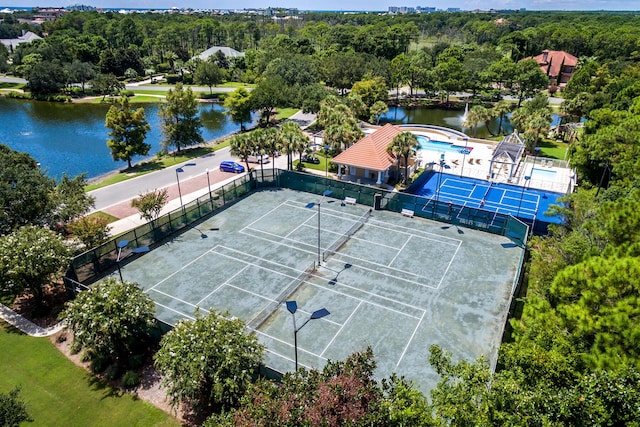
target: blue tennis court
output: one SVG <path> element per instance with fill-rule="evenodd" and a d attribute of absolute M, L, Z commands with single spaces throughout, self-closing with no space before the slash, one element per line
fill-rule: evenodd
<path fill-rule="evenodd" d="M 560 204 L 558 200 L 563 194 L 502 183 L 497 183 L 466 177 L 462 177 L 430 170 L 419 177 L 409 190 L 413 194 L 419 195 L 431 199 L 422 209 L 426 210 L 431 209 L 431 202 L 436 201 L 443 203 L 450 202 L 455 205 L 505 214 L 509 214 L 521 219 L 549 223 L 561 223 L 563 219 L 559 216 L 551 216 L 545 215 L 551 205 Z"/>

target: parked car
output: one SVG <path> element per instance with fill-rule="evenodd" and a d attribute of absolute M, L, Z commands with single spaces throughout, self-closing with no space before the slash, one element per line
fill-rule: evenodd
<path fill-rule="evenodd" d="M 251 163 L 256 163 L 260 164 L 269 163 L 269 157 L 266 155 L 261 155 L 257 154 L 259 155 L 252 155 L 248 156 L 247 161 Z"/>
<path fill-rule="evenodd" d="M 319 158 L 309 155 L 302 155 L 301 160 L 302 162 L 314 164 L 319 164 L 320 162 Z"/>
<path fill-rule="evenodd" d="M 223 172 L 241 173 L 245 171 L 245 167 L 235 162 L 231 161 L 223 161 L 220 165 L 220 170 L 225 171 Z"/>

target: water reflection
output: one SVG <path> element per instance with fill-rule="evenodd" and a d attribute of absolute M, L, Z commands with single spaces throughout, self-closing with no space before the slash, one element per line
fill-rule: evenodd
<path fill-rule="evenodd" d="M 467 133 L 471 136 L 473 131 L 462 126 L 464 119 L 465 109 L 441 109 L 421 107 L 390 107 L 388 112 L 381 119 L 381 124 L 387 123 L 402 124 L 412 123 L 419 124 L 428 124 L 447 127 Z M 477 124 L 476 135 L 479 138 L 486 138 L 491 136 L 491 132 L 486 128 L 484 121 Z M 503 132 L 509 133 L 514 129 L 506 116 L 503 122 Z M 493 119 L 488 124 L 492 132 L 497 133 L 499 123 L 499 119 Z"/>
<path fill-rule="evenodd" d="M 105 117 L 110 105 L 104 104 L 69 104 L 38 102 L 0 98 L 0 144 L 5 144 L 15 150 L 27 152 L 38 161 L 49 176 L 60 178 L 64 172 L 72 176 L 85 172 L 91 178 L 126 167 L 126 162 L 114 161 L 106 144 L 108 130 L 105 126 Z M 239 126 L 231 121 L 225 113 L 224 107 L 211 103 L 199 104 L 200 116 L 203 122 L 202 135 L 206 142 L 240 130 Z M 153 156 L 161 150 L 160 143 L 162 139 L 159 104 L 142 104 L 151 129 L 147 134 L 146 142 L 152 145 L 149 155 Z M 134 161 L 142 160 L 137 157 Z"/>

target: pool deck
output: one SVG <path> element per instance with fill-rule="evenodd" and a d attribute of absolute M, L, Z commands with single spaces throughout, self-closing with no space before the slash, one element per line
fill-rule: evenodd
<path fill-rule="evenodd" d="M 495 163 L 491 171 L 491 162 L 497 142 L 473 138 L 469 138 L 465 141 L 457 131 L 448 133 L 443 129 L 432 130 L 418 129 L 407 129 L 416 135 L 423 136 L 435 141 L 448 142 L 461 147 L 466 147 L 472 151 L 468 154 L 453 152 L 441 152 L 430 150 L 418 150 L 416 158 L 419 167 L 424 167 L 432 162 L 439 163 L 444 153 L 445 164 L 450 166 L 443 171 L 451 174 L 482 179 L 489 179 L 495 182 L 501 182 L 560 193 L 572 192 L 575 184 L 575 174 L 570 168 L 564 167 L 556 161 L 539 157 L 521 160 L 513 176 L 509 179 L 509 169 L 499 169 Z M 541 172 L 532 171 L 533 167 Z M 438 171 L 438 165 L 434 168 Z"/>

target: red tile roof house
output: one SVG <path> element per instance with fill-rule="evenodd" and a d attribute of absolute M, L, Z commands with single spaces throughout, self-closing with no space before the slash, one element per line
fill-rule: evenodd
<path fill-rule="evenodd" d="M 550 86 L 555 86 L 564 87 L 570 79 L 575 71 L 578 62 L 578 58 L 564 51 L 556 51 L 544 50 L 541 54 L 533 57 L 541 68 L 542 72 L 549 77 L 549 82 Z M 530 57 L 524 59 L 532 59 Z"/>
<path fill-rule="evenodd" d="M 338 179 L 344 179 L 358 181 L 367 180 L 375 180 L 376 185 L 381 185 L 385 183 L 392 177 L 397 177 L 397 170 L 398 160 L 395 155 L 388 152 L 387 148 L 395 136 L 403 132 L 400 128 L 391 124 L 386 125 L 363 138 L 344 151 L 333 158 L 332 163 L 338 164 Z M 403 168 L 403 159 L 400 157 L 401 168 Z M 346 173 L 343 175 L 343 166 Z"/>

